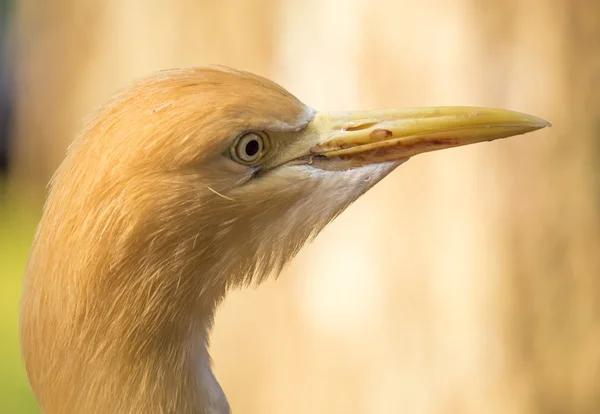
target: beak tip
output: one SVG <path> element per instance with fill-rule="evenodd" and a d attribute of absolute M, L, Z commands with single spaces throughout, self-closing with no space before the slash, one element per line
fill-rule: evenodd
<path fill-rule="evenodd" d="M 552 124 L 548 121 L 538 117 L 531 117 L 535 119 L 536 126 L 539 126 L 540 129 L 548 127 L 552 127 Z"/>
<path fill-rule="evenodd" d="M 541 119 L 540 120 L 540 124 L 541 128 L 543 128 L 548 127 L 548 128 L 552 127 L 552 124 L 548 121 Z"/>

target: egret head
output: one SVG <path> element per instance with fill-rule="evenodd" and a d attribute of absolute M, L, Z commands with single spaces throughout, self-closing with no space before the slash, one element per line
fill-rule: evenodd
<path fill-rule="evenodd" d="M 22 337 L 24 355 L 30 380 L 40 403 L 47 413 L 74 412 L 74 407 L 86 407 L 87 412 L 119 412 L 151 405 L 181 412 L 226 412 L 227 406 L 210 371 L 205 347 L 214 309 L 230 287 L 259 281 L 278 271 L 312 237 L 366 191 L 409 158 L 420 153 L 521 134 L 548 126 L 544 120 L 515 112 L 485 108 L 443 107 L 353 112 L 317 112 L 271 81 L 248 73 L 218 67 L 165 71 L 131 85 L 99 109 L 69 150 L 53 181 L 31 254 L 23 302 Z"/>

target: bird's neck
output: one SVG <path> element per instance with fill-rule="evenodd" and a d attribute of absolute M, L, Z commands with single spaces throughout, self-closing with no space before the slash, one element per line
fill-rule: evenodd
<path fill-rule="evenodd" d="M 112 400 L 116 404 L 100 412 L 125 412 L 129 413 L 156 412 L 187 414 L 229 414 L 230 410 L 225 396 L 211 369 L 211 361 L 208 349 L 208 336 L 212 323 L 213 307 L 203 310 L 196 310 L 187 321 L 188 327 L 182 329 L 182 324 L 187 322 L 182 317 L 172 324 L 142 327 L 142 331 L 132 331 L 130 328 L 123 332 L 123 338 L 132 335 L 129 339 L 113 349 L 114 353 L 106 352 L 104 363 L 107 382 L 115 385 L 112 392 L 116 393 Z M 102 340 L 97 346 L 103 347 Z M 102 401 L 112 401 L 104 397 Z M 167 321 L 172 317 L 168 317 L 163 320 Z"/>
<path fill-rule="evenodd" d="M 206 414 L 230 414 L 230 409 L 225 395 L 220 385 L 214 375 L 211 368 L 211 360 L 206 346 L 202 346 L 197 351 L 197 375 L 200 377 L 196 388 L 190 391 L 195 394 L 195 400 L 203 402 L 203 406 Z"/>
<path fill-rule="evenodd" d="M 211 368 L 211 360 L 208 350 L 208 325 L 204 324 L 203 328 L 199 328 L 194 336 L 195 340 L 184 341 L 170 351 L 183 361 L 181 371 L 172 368 L 177 365 L 176 361 L 171 367 L 165 367 L 164 371 L 172 382 L 172 387 L 162 384 L 160 380 L 154 383 L 154 389 L 158 391 L 160 397 L 157 403 L 163 411 L 158 412 L 194 413 L 209 414 L 231 414 L 226 397 Z M 146 375 L 153 375 L 152 368 L 146 367 Z M 147 407 L 140 407 L 144 409 L 138 412 L 151 412 Z M 180 407 L 174 408 L 173 403 L 178 403 Z M 161 365 L 156 360 L 153 366 Z M 204 322 L 209 323 L 209 317 Z M 137 412 L 134 408 L 133 412 Z"/>
<path fill-rule="evenodd" d="M 182 286 L 171 289 L 155 289 L 151 286 L 139 284 L 140 290 L 132 289 L 128 282 L 129 292 L 113 282 L 109 287 L 70 291 L 61 286 L 34 284 L 26 288 L 23 310 L 24 325 L 22 330 L 23 348 L 31 383 L 44 412 L 50 414 L 67 412 L 74 413 L 148 413 L 157 412 L 187 414 L 229 414 L 230 410 L 223 392 L 212 372 L 207 340 L 212 323 L 215 306 L 218 301 L 206 294 L 198 301 L 195 292 Z M 138 280 L 165 280 L 149 266 Z M 33 263 L 32 275 L 43 274 L 35 268 L 48 268 L 46 260 Z M 192 303 L 193 295 L 200 306 L 191 307 L 177 306 L 173 304 Z M 120 281 L 123 275 L 110 274 L 104 280 Z M 44 343 L 40 342 L 40 333 L 44 335 Z"/>
<path fill-rule="evenodd" d="M 153 345 L 152 351 L 144 353 L 144 358 L 137 358 L 128 352 L 116 358 L 124 357 L 121 368 L 114 369 L 119 360 L 105 364 L 108 370 L 107 383 L 115 384 L 113 400 L 115 404 L 99 412 L 111 412 L 144 413 L 157 412 L 185 414 L 230 414 L 229 406 L 223 391 L 212 371 L 207 339 L 209 326 L 197 327 L 190 338 L 175 342 L 165 339 L 164 345 Z M 143 342 L 133 342 L 133 348 L 138 349 L 144 346 Z M 102 401 L 112 401 L 107 398 Z"/>
<path fill-rule="evenodd" d="M 157 412 L 187 414 L 230 414 L 230 409 L 225 396 L 211 369 L 211 361 L 208 349 L 208 337 L 213 320 L 214 304 L 210 306 L 188 314 L 187 321 L 185 316 L 168 315 L 168 310 L 163 310 L 166 315 L 161 320 L 165 324 L 141 326 L 140 330 L 126 328 L 122 333 L 123 342 L 104 355 L 105 376 L 107 383 L 114 384 L 112 399 L 116 404 L 100 412 L 119 412 L 144 413 Z M 108 348 L 101 339 L 97 346 Z M 148 319 L 155 320 L 161 316 L 157 315 Z M 112 400 L 104 397 L 103 402 Z M 169 324 L 169 319 L 175 322 Z"/>
<path fill-rule="evenodd" d="M 222 391 L 211 371 L 207 340 L 216 307 L 226 292 L 228 275 L 236 273 L 236 261 L 222 262 L 223 253 L 215 247 L 211 236 L 218 233 L 218 228 L 197 227 L 204 221 L 200 197 L 192 197 L 193 190 L 176 192 L 184 199 L 159 198 L 150 202 L 140 195 L 152 192 L 140 190 L 146 181 L 141 177 L 126 186 L 136 192 L 121 191 L 118 185 L 112 198 L 107 190 L 94 192 L 100 198 L 75 190 L 86 186 L 62 185 L 68 192 L 49 198 L 32 250 L 22 304 L 21 335 L 23 354 L 31 385 L 45 413 L 132 413 L 229 414 L 229 408 Z M 162 188 L 152 188 L 153 194 L 168 194 L 173 182 L 169 179 Z M 90 219 L 88 211 L 96 211 L 96 219 Z M 175 225 L 165 226 L 165 217 Z M 61 180 L 60 175 L 55 185 L 61 188 Z M 195 209 L 180 208 L 191 204 Z M 152 182 L 154 187 L 160 187 L 161 183 Z"/>

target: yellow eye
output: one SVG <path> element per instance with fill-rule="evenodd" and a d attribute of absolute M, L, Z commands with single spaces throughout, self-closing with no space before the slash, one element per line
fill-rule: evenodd
<path fill-rule="evenodd" d="M 239 137 L 230 150 L 231 155 L 234 160 L 243 164 L 251 164 L 262 158 L 262 157 L 268 149 L 268 139 L 266 135 L 255 132 L 249 132 Z"/>

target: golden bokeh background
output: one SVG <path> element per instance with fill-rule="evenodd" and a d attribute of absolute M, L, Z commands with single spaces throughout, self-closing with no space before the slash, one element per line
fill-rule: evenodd
<path fill-rule="evenodd" d="M 470 105 L 500 107 L 534 114 L 553 122 L 553 128 L 507 140 L 422 155 L 405 164 L 346 211 L 294 260 L 277 281 L 269 281 L 258 289 L 232 293 L 218 313 L 211 348 L 216 374 L 229 398 L 234 413 L 369 413 L 492 413 L 600 413 L 600 3 L 596 0 L 326 0 L 144 0 L 0 0 L 1 103 L 0 130 L 5 165 L 0 185 L 0 414 L 38 413 L 28 387 L 19 353 L 17 326 L 20 289 L 30 243 L 41 211 L 45 186 L 86 115 L 126 82 L 159 69 L 217 63 L 248 70 L 275 79 L 315 109 L 361 109 L 430 105 Z"/>

